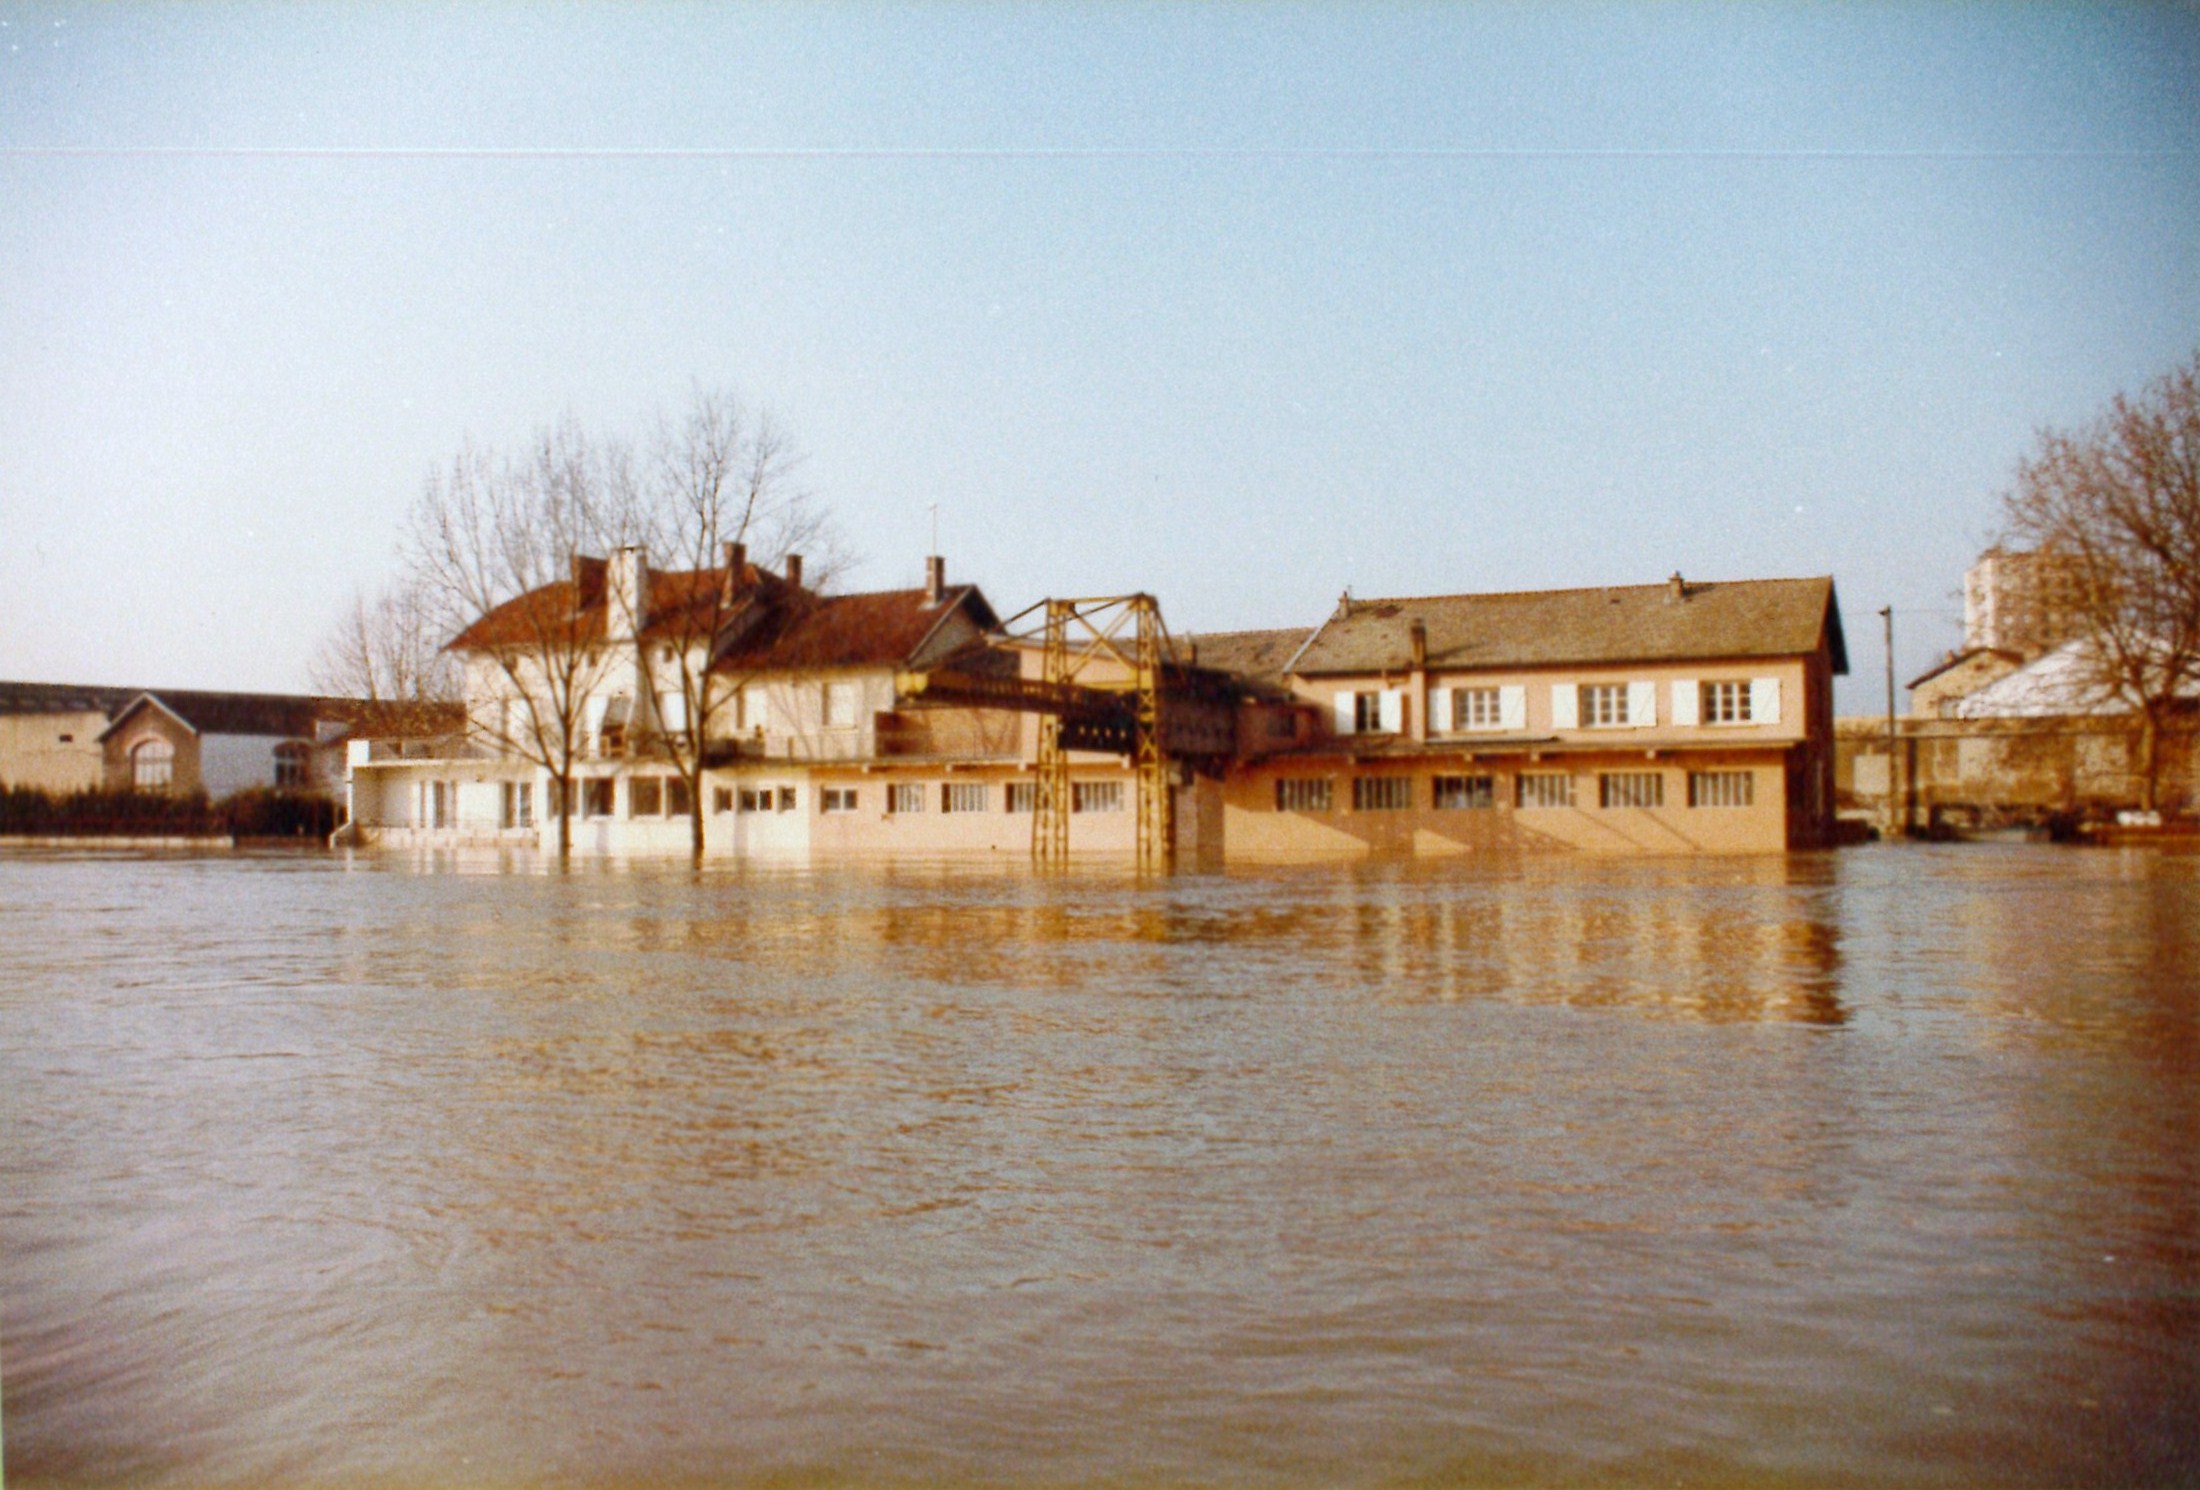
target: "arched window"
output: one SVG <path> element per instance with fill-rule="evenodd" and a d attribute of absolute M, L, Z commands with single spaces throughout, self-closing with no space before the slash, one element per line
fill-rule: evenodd
<path fill-rule="evenodd" d="M 130 752 L 132 788 L 142 791 L 157 791 L 169 789 L 173 780 L 174 746 L 167 739 L 155 737 L 139 741 Z"/>

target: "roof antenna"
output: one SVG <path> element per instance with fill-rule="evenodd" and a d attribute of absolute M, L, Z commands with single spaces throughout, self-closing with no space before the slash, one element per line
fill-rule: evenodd
<path fill-rule="evenodd" d="M 928 507 L 931 528 L 929 554 L 939 554 L 938 522 L 939 516 L 939 506 L 937 502 L 932 502 Z"/>

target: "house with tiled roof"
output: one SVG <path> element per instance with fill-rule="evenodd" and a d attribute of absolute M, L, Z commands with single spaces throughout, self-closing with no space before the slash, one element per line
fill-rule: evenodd
<path fill-rule="evenodd" d="M 1831 579 L 1684 582 L 1659 585 L 1344 601 L 1316 625 L 1183 636 L 1174 665 L 1199 675 L 1220 729 L 1173 772 L 1178 818 L 1207 862 L 1389 853 L 1774 851 L 1826 841 L 1832 832 L 1831 687 L 1848 662 Z M 691 803 L 703 809 L 705 854 L 715 857 L 1031 853 L 1040 716 L 1044 649 L 1009 635 L 975 585 L 950 586 L 936 556 L 921 587 L 831 596 L 804 586 L 798 558 L 779 575 L 756 569 L 735 546 L 720 569 L 654 573 L 636 549 L 576 562 L 570 577 L 491 610 L 451 644 L 467 664 L 472 735 L 455 745 L 354 747 L 354 804 L 365 841 L 551 843 L 550 818 L 562 812 L 578 853 L 664 853 L 690 846 Z M 593 659 L 570 795 L 537 765 L 489 743 L 511 734 L 510 673 L 483 660 L 548 624 L 581 638 Z M 1100 749 L 1071 753 L 1072 851 L 1132 851 L 1131 763 Z M 706 699 L 700 771 L 675 770 L 671 741 L 699 699 Z M 671 694 L 661 680 L 692 644 L 710 688 Z M 934 674 L 959 680 L 943 693 L 922 680 Z M 697 642 L 697 608 L 713 618 Z"/>
<path fill-rule="evenodd" d="M 218 798 L 255 787 L 333 794 L 343 784 L 346 741 L 414 726 L 414 708 L 339 697 L 0 681 L 0 782 L 58 793 L 93 789 L 196 793 Z M 449 730 L 460 726 L 457 707 L 430 705 Z"/>
<path fill-rule="evenodd" d="M 1280 667 L 1306 719 L 1290 746 L 1246 757 L 1225 783 L 1225 833 L 1230 858 L 1296 858 L 1332 854 L 1562 848 L 1604 852 L 1768 851 L 1823 843 L 1832 835 L 1832 678 L 1848 669 L 1838 607 L 1831 579 L 1686 582 L 1678 575 L 1661 585 L 1363 600 L 1346 597 Z"/>
<path fill-rule="evenodd" d="M 984 710 L 897 712 L 894 677 L 981 645 L 999 620 L 976 585 L 948 585 L 943 559 L 930 558 L 922 587 L 832 595 L 804 586 L 799 555 L 777 574 L 752 564 L 740 544 L 728 545 L 724 567 L 690 571 L 653 570 L 638 547 L 576 560 L 570 578 L 514 598 L 481 617 L 449 644 L 464 664 L 471 729 L 466 739 L 428 745 L 387 742 L 354 751 L 354 842 L 550 844 L 561 805 L 578 853 L 661 854 L 689 848 L 693 805 L 701 804 L 707 855 L 806 854 L 820 841 L 849 847 L 857 824 L 880 825 L 933 795 L 894 790 L 947 757 L 966 772 L 993 763 L 1012 770 L 1025 741 L 1024 720 Z M 569 797 L 531 752 L 512 748 L 528 717 L 514 681 L 527 675 L 497 657 L 498 648 L 527 648 L 551 629 L 585 656 Z M 699 736 L 701 769 L 682 769 L 673 752 Z"/>

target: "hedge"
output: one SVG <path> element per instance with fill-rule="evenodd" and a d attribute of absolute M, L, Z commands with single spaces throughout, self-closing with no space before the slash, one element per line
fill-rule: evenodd
<path fill-rule="evenodd" d="M 336 804 L 313 794 L 252 787 L 211 803 L 203 793 L 176 794 L 88 789 L 57 795 L 32 788 L 0 786 L 0 835 L 43 836 L 200 837 L 204 836 L 326 838 L 336 825 Z"/>

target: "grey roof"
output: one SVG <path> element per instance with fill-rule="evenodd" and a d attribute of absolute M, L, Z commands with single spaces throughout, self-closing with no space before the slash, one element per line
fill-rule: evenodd
<path fill-rule="evenodd" d="M 90 685 L 0 681 L 0 715 L 96 712 L 110 715 L 145 691 L 139 688 Z"/>
<path fill-rule="evenodd" d="M 1181 656 L 1201 667 L 1231 674 L 1258 690 L 1283 690 L 1286 666 L 1311 635 L 1306 627 L 1194 634 L 1179 638 Z"/>
<path fill-rule="evenodd" d="M 1833 580 L 1820 578 L 1685 583 L 1676 596 L 1674 584 L 1348 601 L 1316 632 L 1287 669 L 1299 675 L 1401 672 L 1411 666 L 1411 625 L 1417 619 L 1425 627 L 1430 668 L 1467 669 L 1803 656 L 1827 644 L 1835 673 L 1847 673 L 1847 661 Z"/>
<path fill-rule="evenodd" d="M 95 712 L 106 714 L 111 728 L 142 699 L 155 701 L 201 734 L 232 734 L 311 738 L 323 721 L 357 728 L 387 725 L 398 719 L 424 715 L 455 728 L 464 724 L 460 705 L 385 703 L 336 697 L 0 681 L 0 715 Z"/>

